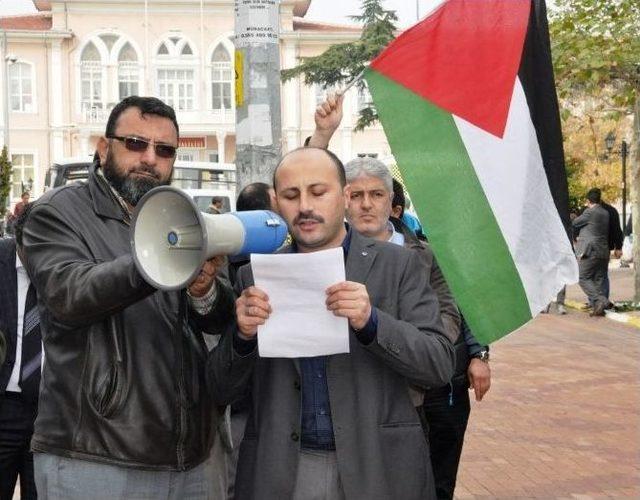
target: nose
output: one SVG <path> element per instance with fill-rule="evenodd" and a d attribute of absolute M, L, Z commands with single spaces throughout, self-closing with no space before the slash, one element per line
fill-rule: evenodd
<path fill-rule="evenodd" d="M 311 213 L 313 210 L 312 201 L 311 196 L 305 193 L 301 193 L 300 198 L 300 202 L 299 211 L 302 213 Z"/>
<path fill-rule="evenodd" d="M 372 207 L 371 199 L 367 193 L 364 193 L 362 197 L 362 200 L 361 205 L 363 209 L 368 209 Z"/>
<path fill-rule="evenodd" d="M 155 144 L 149 144 L 145 151 L 141 154 L 141 162 L 146 164 L 152 166 L 156 164 L 157 159 L 155 151 Z"/>

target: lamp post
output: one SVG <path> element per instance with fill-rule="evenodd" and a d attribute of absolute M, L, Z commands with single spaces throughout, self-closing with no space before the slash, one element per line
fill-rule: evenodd
<path fill-rule="evenodd" d="M 627 221 L 626 214 L 627 183 L 626 178 L 626 163 L 628 152 L 628 146 L 626 141 L 622 140 L 620 152 L 621 156 L 622 164 L 622 198 L 623 228 L 624 229 Z"/>
<path fill-rule="evenodd" d="M 622 223 L 623 231 L 626 224 L 626 211 L 627 191 L 626 168 L 626 162 L 628 154 L 628 143 L 623 139 L 621 142 L 620 153 L 622 164 Z M 613 131 L 610 131 L 604 139 L 606 148 L 609 154 L 610 154 L 613 149 L 616 137 Z"/>

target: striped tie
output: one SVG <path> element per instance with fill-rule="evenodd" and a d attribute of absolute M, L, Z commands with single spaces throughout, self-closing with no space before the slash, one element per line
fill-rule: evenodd
<path fill-rule="evenodd" d="M 19 384 L 21 388 L 24 398 L 33 402 L 37 402 L 39 391 L 41 369 L 41 339 L 39 315 L 37 305 L 37 299 L 35 287 L 31 283 L 27 294 L 23 324 L 22 355 Z"/>

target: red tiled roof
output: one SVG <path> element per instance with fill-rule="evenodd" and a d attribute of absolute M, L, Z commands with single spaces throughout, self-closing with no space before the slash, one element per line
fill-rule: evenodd
<path fill-rule="evenodd" d="M 33 3 L 37 10 L 42 12 L 43 11 L 51 11 L 51 1 L 49 0 L 32 0 Z"/>
<path fill-rule="evenodd" d="M 345 25 L 324 23 L 315 21 L 310 21 L 294 17 L 293 24 L 294 31 L 316 31 L 329 32 L 352 33 L 358 33 L 361 31 L 361 27 L 353 25 Z"/>
<path fill-rule="evenodd" d="M 15 30 L 23 30 L 46 31 L 52 29 L 52 16 L 51 12 L 45 12 L 43 13 L 33 14 L 14 16 L 0 17 L 0 29 Z"/>

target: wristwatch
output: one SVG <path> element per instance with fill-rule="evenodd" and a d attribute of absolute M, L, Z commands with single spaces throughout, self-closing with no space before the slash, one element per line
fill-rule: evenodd
<path fill-rule="evenodd" d="M 489 351 L 488 349 L 484 349 L 480 351 L 470 357 L 478 359 L 486 363 L 488 363 L 490 358 Z"/>

